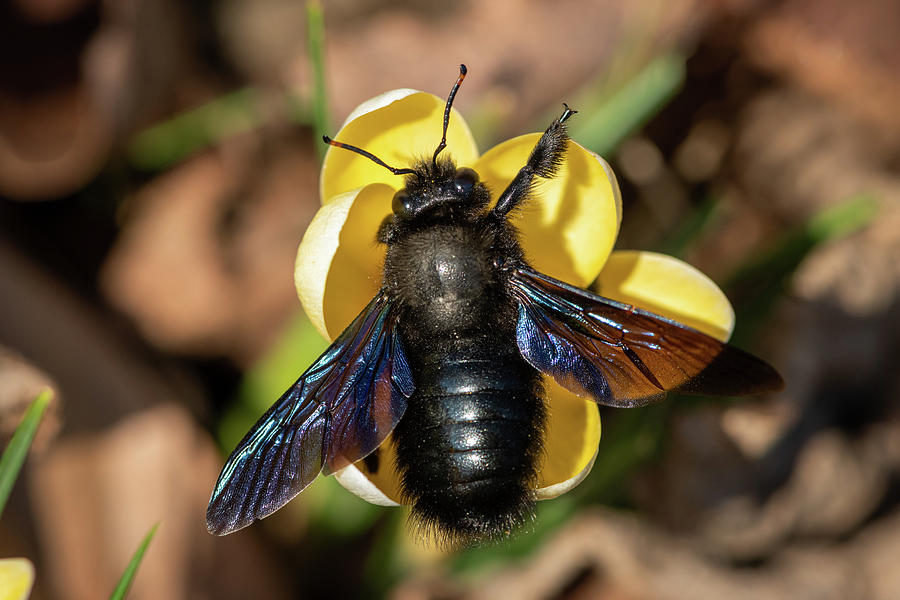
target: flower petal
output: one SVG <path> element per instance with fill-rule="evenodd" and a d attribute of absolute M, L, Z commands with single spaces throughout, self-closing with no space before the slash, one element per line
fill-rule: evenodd
<path fill-rule="evenodd" d="M 373 154 L 392 167 L 401 168 L 411 167 L 417 159 L 430 158 L 440 142 L 445 101 L 431 94 L 409 89 L 392 90 L 366 102 L 352 112 L 335 137 L 339 141 L 359 147 Z M 329 147 L 324 158 L 320 183 L 320 192 L 323 203 L 329 202 L 338 195 L 368 184 L 382 182 L 396 189 L 402 186 L 402 179 L 368 159 L 345 149 Z M 471 132 L 461 115 L 454 108 L 450 119 L 447 134 L 447 148 L 441 156 L 452 156 L 458 164 L 469 165 L 478 158 L 478 150 Z"/>
<path fill-rule="evenodd" d="M 622 302 L 634 305 L 685 324 L 722 341 L 728 341 L 734 326 L 735 318 L 733 308 L 725 295 L 711 279 L 689 264 L 668 255 L 642 251 L 617 251 L 612 253 L 592 289 L 601 295 Z"/>
<path fill-rule="evenodd" d="M 578 485 L 589 473 L 597 454 L 601 431 L 600 415 L 596 403 L 584 399 L 565 389 L 549 378 L 544 378 L 544 385 L 548 402 L 548 420 L 545 433 L 543 458 L 539 470 L 538 488 L 536 492 L 537 498 L 542 500 L 556 497 Z"/>
<path fill-rule="evenodd" d="M 605 160 L 570 140 L 563 164 L 555 178 L 548 180 L 537 178 L 534 196 L 522 209 L 513 215 L 513 222 L 522 234 L 522 242 L 528 259 L 535 268 L 551 276 L 581 287 L 586 286 L 596 278 L 613 247 L 621 218 L 621 196 L 615 176 Z M 533 133 L 508 140 L 486 152 L 473 166 L 496 198 L 524 165 L 541 134 Z"/>
<path fill-rule="evenodd" d="M 0 559 L 0 600 L 25 600 L 29 597 L 32 587 L 34 579 L 34 568 L 32 564 L 28 559 L 22 558 L 15 558 L 13 559 Z"/>
<path fill-rule="evenodd" d="M 380 289 L 385 247 L 376 242 L 375 237 L 379 224 L 391 211 L 391 201 L 394 190 L 385 184 L 373 184 L 343 194 L 320 208 L 310 224 L 299 246 L 295 266 L 295 285 L 303 307 L 311 321 L 326 338 L 335 339 Z"/>
<path fill-rule="evenodd" d="M 398 506 L 402 504 L 400 488 L 400 479 L 395 467 L 395 447 L 391 435 L 379 447 L 375 452 L 376 460 L 360 460 L 335 473 L 335 477 L 342 486 L 361 498 L 373 504 L 383 506 Z M 369 467 L 374 467 L 374 471 Z"/>

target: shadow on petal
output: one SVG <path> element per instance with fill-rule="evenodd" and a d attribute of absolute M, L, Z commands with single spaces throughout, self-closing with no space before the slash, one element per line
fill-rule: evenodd
<path fill-rule="evenodd" d="M 305 312 L 318 331 L 329 339 L 334 339 L 353 319 L 379 289 L 385 248 L 376 243 L 375 238 L 380 223 L 389 212 L 393 189 L 381 184 L 375 184 L 341 195 L 332 202 L 321 207 L 310 224 L 298 248 L 295 269 L 295 286 Z"/>
<path fill-rule="evenodd" d="M 323 310 L 325 324 L 330 340 L 338 336 L 378 292 L 382 284 L 383 265 L 386 247 L 375 240 L 380 223 L 390 213 L 393 190 L 383 185 L 373 185 L 365 187 L 352 204 L 340 232 L 340 239 L 328 272 L 324 289 Z"/>
<path fill-rule="evenodd" d="M 398 168 L 411 167 L 416 160 L 431 156 L 439 142 L 445 101 L 431 94 L 409 90 L 394 90 L 366 102 L 353 112 L 339 132 L 334 136 L 336 140 L 357 146 L 373 154 L 391 166 Z M 340 194 L 373 183 L 383 183 L 397 189 L 404 183 L 401 178 L 366 158 L 344 149 L 329 147 L 323 163 L 320 190 L 323 203 L 327 203 Z M 453 109 L 447 133 L 447 153 L 461 164 L 469 164 L 477 158 L 478 152 L 473 136 L 461 115 Z"/>
<path fill-rule="evenodd" d="M 582 288 L 595 279 L 611 251 L 618 233 L 620 213 L 618 185 L 604 160 L 570 140 L 563 165 L 557 176 L 550 180 L 537 179 L 532 197 L 513 215 L 512 220 L 522 233 L 522 243 L 529 261 L 537 270 Z M 525 163 L 541 133 L 520 136 L 494 147 L 479 159 L 475 167 L 496 198 Z"/>

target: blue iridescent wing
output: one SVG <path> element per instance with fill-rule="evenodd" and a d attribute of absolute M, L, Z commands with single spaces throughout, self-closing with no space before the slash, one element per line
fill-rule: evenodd
<path fill-rule="evenodd" d="M 402 417 L 413 389 L 413 380 L 401 342 L 395 331 L 397 312 L 393 302 L 380 293 L 337 339 L 258 421 L 234 450 L 226 463 L 213 491 L 207 511 L 207 523 L 209 531 L 220 536 L 240 529 L 280 508 L 310 484 L 320 472 L 331 473 L 366 456 L 381 444 Z"/>
<path fill-rule="evenodd" d="M 511 269 L 510 288 L 518 304 L 517 343 L 523 357 L 534 367 L 552 377 L 560 384 L 576 394 L 590 397 L 601 404 L 618 407 L 640 406 L 662 399 L 668 391 L 679 391 L 697 394 L 730 396 L 763 393 L 780 389 L 783 385 L 781 378 L 771 366 L 754 356 L 691 328 L 661 316 L 590 293 L 525 267 Z"/>

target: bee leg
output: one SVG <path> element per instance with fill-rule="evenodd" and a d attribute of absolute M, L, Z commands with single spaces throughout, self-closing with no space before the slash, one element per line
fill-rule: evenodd
<path fill-rule="evenodd" d="M 568 137 L 565 122 L 573 114 L 577 112 L 564 104 L 565 110 L 546 130 L 533 149 L 526 165 L 522 167 L 512 181 L 499 197 L 496 205 L 492 212 L 497 217 L 504 217 L 521 203 L 529 194 L 534 184 L 535 175 L 548 179 L 554 177 L 562 163 L 567 145 Z"/>
<path fill-rule="evenodd" d="M 393 218 L 393 215 L 389 214 L 383 220 L 379 227 L 376 237 L 376 241 L 383 244 L 388 244 L 393 241 L 396 230 Z"/>

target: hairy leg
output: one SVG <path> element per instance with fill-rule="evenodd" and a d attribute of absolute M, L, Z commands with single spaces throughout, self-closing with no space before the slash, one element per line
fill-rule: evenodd
<path fill-rule="evenodd" d="M 565 109 L 561 116 L 550 125 L 536 144 L 525 166 L 522 167 L 512 181 L 499 197 L 496 205 L 492 212 L 496 217 L 504 217 L 521 203 L 529 194 L 534 184 L 534 179 L 536 175 L 546 179 L 554 177 L 562 163 L 568 139 L 565 122 L 570 116 L 576 112 L 564 104 Z"/>

